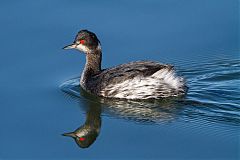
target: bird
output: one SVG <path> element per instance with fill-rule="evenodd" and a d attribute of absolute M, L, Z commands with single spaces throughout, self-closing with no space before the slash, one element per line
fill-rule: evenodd
<path fill-rule="evenodd" d="M 84 90 L 93 95 L 100 97 L 108 98 L 127 99 L 134 100 L 157 99 L 162 99 L 170 97 L 177 97 L 185 95 L 187 91 L 186 80 L 182 77 L 177 75 L 175 70 L 173 66 L 169 64 L 163 64 L 159 62 L 153 61 L 144 61 L 144 60 L 126 63 L 110 68 L 102 69 L 101 62 L 102 64 L 102 50 L 101 43 L 96 34 L 88 30 L 84 29 L 78 32 L 72 44 L 63 47 L 63 49 L 74 49 L 84 53 L 86 56 L 86 61 L 85 66 L 81 75 L 80 81 L 80 85 Z"/>

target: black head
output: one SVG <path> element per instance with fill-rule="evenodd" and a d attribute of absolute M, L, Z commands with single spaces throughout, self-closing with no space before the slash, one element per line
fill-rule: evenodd
<path fill-rule="evenodd" d="M 85 53 L 93 51 L 97 49 L 101 49 L 100 42 L 97 37 L 94 33 L 87 30 L 83 30 L 79 31 L 75 38 L 75 39 L 73 43 L 73 44 L 67 46 L 62 49 L 76 49 L 80 51 L 85 52 Z"/>

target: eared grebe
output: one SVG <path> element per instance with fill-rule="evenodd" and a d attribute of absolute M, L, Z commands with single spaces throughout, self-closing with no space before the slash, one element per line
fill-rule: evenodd
<path fill-rule="evenodd" d="M 182 77 L 176 76 L 173 66 L 151 61 L 140 61 L 132 62 L 125 64 L 119 65 L 115 67 L 102 70 L 101 67 L 102 55 L 102 51 L 100 42 L 95 34 L 87 30 L 82 30 L 78 32 L 78 33 L 73 43 L 63 48 L 64 49 L 76 49 L 86 54 L 86 63 L 83 72 L 81 76 L 80 84 L 83 89 L 92 94 L 103 97 L 115 98 L 136 99 L 159 99 L 167 97 L 174 97 L 186 94 L 186 87 L 184 79 Z"/>

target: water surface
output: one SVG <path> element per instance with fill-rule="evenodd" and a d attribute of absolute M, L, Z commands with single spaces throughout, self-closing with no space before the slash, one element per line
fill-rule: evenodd
<path fill-rule="evenodd" d="M 1 45 L 0 62 L 0 159 L 239 159 L 240 100 L 239 87 L 240 60 L 239 51 L 239 0 L 233 0 L 190 0 L 181 1 L 177 0 L 108 1 L 35 1 L 26 0 L 22 1 L 0 1 L 1 32 L 0 41 Z M 103 68 L 109 67 L 119 64 L 137 60 L 153 60 L 175 65 L 178 73 L 186 78 L 190 90 L 184 99 L 173 99 L 157 102 L 143 102 L 105 101 L 86 96 L 79 88 L 79 76 L 85 63 L 84 55 L 74 51 L 67 51 L 61 50 L 62 47 L 72 42 L 75 35 L 80 29 L 88 29 L 96 33 L 101 41 L 103 52 Z M 100 133 L 92 145 L 85 149 L 79 148 L 72 139 L 62 136 L 63 133 L 73 131 L 84 124 L 87 115 L 100 115 L 101 122 Z M 90 110 L 91 106 L 96 107 L 97 111 Z"/>

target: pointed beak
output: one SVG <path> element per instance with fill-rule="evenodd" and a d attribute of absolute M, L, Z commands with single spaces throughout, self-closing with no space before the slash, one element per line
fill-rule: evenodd
<path fill-rule="evenodd" d="M 73 43 L 73 44 L 68 45 L 62 48 L 65 49 L 75 49 L 77 45 Z"/>
<path fill-rule="evenodd" d="M 74 132 L 69 132 L 71 133 L 65 133 L 61 135 L 66 136 L 70 137 L 75 138 L 76 136 Z"/>

